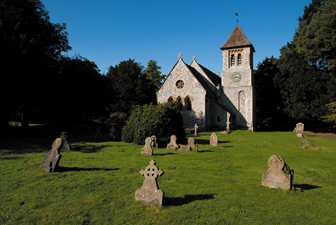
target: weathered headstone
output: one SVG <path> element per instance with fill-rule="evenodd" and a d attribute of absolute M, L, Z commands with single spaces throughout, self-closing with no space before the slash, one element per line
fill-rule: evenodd
<path fill-rule="evenodd" d="M 296 126 L 296 135 L 299 137 L 303 137 L 304 129 L 304 124 L 302 123 L 297 123 Z"/>
<path fill-rule="evenodd" d="M 95 137 L 97 139 L 101 139 L 102 137 L 101 129 L 100 128 L 96 128 L 96 132 Z"/>
<path fill-rule="evenodd" d="M 152 148 L 156 147 L 157 148 L 158 147 L 157 140 L 156 136 L 154 135 L 152 135 L 151 138 L 151 146 Z"/>
<path fill-rule="evenodd" d="M 115 129 L 113 125 L 110 129 L 110 134 L 109 135 L 110 139 L 114 140 L 114 135 Z"/>
<path fill-rule="evenodd" d="M 135 193 L 135 200 L 140 202 L 148 206 L 154 205 L 155 204 L 159 206 L 162 206 L 163 196 L 163 191 L 158 189 L 157 183 L 156 180 L 157 176 L 159 176 L 163 174 L 163 172 L 156 167 L 158 166 L 155 166 L 155 161 L 151 160 L 149 165 L 143 170 L 140 171 L 140 174 L 144 176 L 145 180 L 142 185 L 141 189 L 137 189 Z"/>
<path fill-rule="evenodd" d="M 145 140 L 145 144 L 143 148 L 141 150 L 141 154 L 147 155 L 151 156 L 153 152 L 152 148 L 151 147 L 151 138 L 149 137 L 148 136 Z"/>
<path fill-rule="evenodd" d="M 167 150 L 175 150 L 179 147 L 178 146 L 176 143 L 176 139 L 177 139 L 175 135 L 173 135 L 170 137 L 170 141 L 167 145 Z"/>
<path fill-rule="evenodd" d="M 277 155 L 272 155 L 268 160 L 268 164 L 270 168 L 266 171 L 262 171 L 262 186 L 266 186 L 272 188 L 281 188 L 285 190 L 290 190 L 292 185 L 293 175 L 294 177 L 294 171 L 289 168 L 285 161 L 281 156 Z"/>
<path fill-rule="evenodd" d="M 62 132 L 60 136 L 60 138 L 58 138 L 54 141 L 52 145 L 52 149 L 47 153 L 45 154 L 42 162 L 40 166 L 40 168 L 44 168 L 44 171 L 47 172 L 53 172 L 58 165 L 61 159 L 62 155 L 60 155 L 60 150 L 63 149 L 70 149 L 68 144 L 66 140 L 67 138 L 67 136 L 65 132 Z"/>
<path fill-rule="evenodd" d="M 302 141 L 301 140 L 300 145 L 304 148 L 305 148 L 309 146 L 310 146 L 314 147 L 313 143 L 309 140 L 306 139 Z"/>
<path fill-rule="evenodd" d="M 190 138 L 192 137 L 188 138 L 188 145 L 192 150 L 197 152 L 198 150 L 198 149 L 195 145 L 195 143 L 194 145 L 195 141 L 194 138 Z"/>
<path fill-rule="evenodd" d="M 180 144 L 177 146 L 179 146 L 178 151 L 190 151 L 191 148 L 189 146 Z"/>
<path fill-rule="evenodd" d="M 210 145 L 214 146 L 218 146 L 218 138 L 216 134 L 214 133 L 212 133 L 210 137 Z"/>
<path fill-rule="evenodd" d="M 197 136 L 197 129 L 198 127 L 196 123 L 195 125 L 195 129 L 194 136 Z"/>

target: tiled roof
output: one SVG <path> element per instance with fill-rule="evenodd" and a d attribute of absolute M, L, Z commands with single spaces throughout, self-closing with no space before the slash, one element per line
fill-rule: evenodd
<path fill-rule="evenodd" d="M 226 41 L 220 48 L 221 50 L 228 49 L 238 47 L 245 47 L 249 46 L 252 47 L 253 52 L 255 51 L 253 46 L 246 37 L 238 24 L 234 29 L 229 37 Z"/>
<path fill-rule="evenodd" d="M 199 64 L 198 64 L 204 72 L 209 78 L 216 87 L 219 84 L 221 84 L 221 78 L 217 75 L 209 70 L 203 66 Z"/>

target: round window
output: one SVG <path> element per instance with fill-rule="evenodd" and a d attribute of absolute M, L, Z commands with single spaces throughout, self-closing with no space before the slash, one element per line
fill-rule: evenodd
<path fill-rule="evenodd" d="M 178 80 L 176 83 L 176 87 L 179 89 L 182 89 L 184 86 L 184 82 L 182 80 Z"/>

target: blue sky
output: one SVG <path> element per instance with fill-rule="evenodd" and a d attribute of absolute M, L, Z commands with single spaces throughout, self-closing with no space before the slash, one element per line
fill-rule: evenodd
<path fill-rule="evenodd" d="M 298 24 L 298 18 L 303 15 L 304 6 L 308 6 L 311 0 L 281 0 L 276 1 L 256 0 L 186 1 L 162 0 L 57 0 L 41 0 L 50 16 L 50 21 L 54 23 L 66 23 L 70 45 L 73 49 L 66 54 L 72 56 L 78 54 L 96 63 L 102 73 L 106 73 L 111 65 L 114 66 L 124 60 L 133 59 L 145 66 L 150 59 L 156 60 L 162 68 L 162 73 L 167 75 L 178 59 L 178 54 L 182 53 L 184 62 L 190 64 L 195 54 L 197 62 L 217 74 L 217 71 L 222 71 L 222 57 L 220 48 L 227 39 L 237 24 L 235 12 L 239 15 L 239 25 L 249 41 L 253 44 L 256 51 L 254 55 L 254 68 L 267 57 L 280 57 L 279 49 L 292 39 Z"/>

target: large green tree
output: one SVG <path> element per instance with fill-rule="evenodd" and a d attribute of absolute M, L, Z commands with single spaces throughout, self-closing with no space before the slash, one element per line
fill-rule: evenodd
<path fill-rule="evenodd" d="M 23 126 L 27 126 L 30 118 L 29 115 L 39 110 L 45 101 L 52 100 L 48 98 L 50 83 L 57 74 L 56 67 L 57 61 L 62 57 L 61 53 L 72 49 L 68 44 L 67 34 L 65 24 L 55 24 L 50 22 L 48 14 L 40 0 L 0 0 L 0 45 L 1 65 L 3 73 L 0 90 L 3 97 L 1 115 L 0 113 L 1 125 L 5 125 L 15 109 L 20 109 L 20 113 L 23 117 Z"/>
<path fill-rule="evenodd" d="M 325 105 L 336 100 L 336 84 L 335 73 L 333 63 L 335 59 L 335 40 L 334 29 L 329 29 L 335 26 L 335 1 L 313 0 L 309 6 L 304 8 L 304 15 L 299 18 L 299 26 L 292 41 L 282 48 L 278 66 L 280 72 L 275 79 L 276 84 L 279 88 L 284 106 L 284 112 L 298 122 L 309 122 L 311 128 L 318 128 L 324 126 L 321 117 L 326 114 L 326 109 Z"/>
<path fill-rule="evenodd" d="M 151 80 L 153 81 L 155 85 L 156 91 L 161 87 L 162 83 L 166 76 L 164 75 L 162 75 L 161 68 L 161 66 L 158 66 L 157 61 L 153 60 L 150 60 L 147 64 L 147 66 L 144 71 L 144 72 L 146 75 L 147 79 Z"/>
<path fill-rule="evenodd" d="M 129 115 L 133 106 L 147 104 L 156 102 L 156 91 L 154 82 L 152 80 L 148 79 L 146 75 L 143 71 L 143 67 L 132 59 L 128 59 L 130 60 L 120 62 L 120 63 L 114 66 L 110 66 L 106 75 L 110 82 L 110 89 L 113 94 L 114 98 L 112 105 L 112 112 L 123 112 Z"/>

